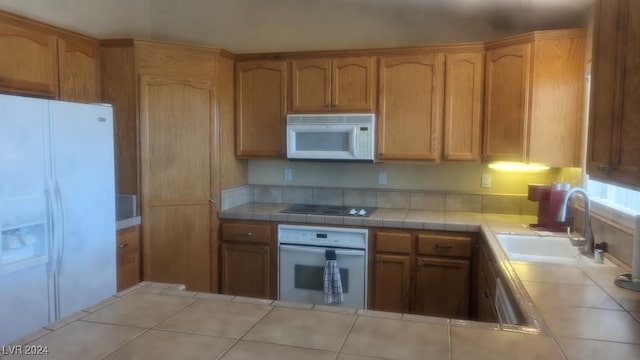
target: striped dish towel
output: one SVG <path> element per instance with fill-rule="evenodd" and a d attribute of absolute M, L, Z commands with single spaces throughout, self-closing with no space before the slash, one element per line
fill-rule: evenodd
<path fill-rule="evenodd" d="M 336 258 L 335 250 L 325 250 L 325 254 L 326 260 L 324 270 L 324 296 L 325 304 L 341 304 L 343 301 L 343 291 L 341 278 L 338 264 Z"/>

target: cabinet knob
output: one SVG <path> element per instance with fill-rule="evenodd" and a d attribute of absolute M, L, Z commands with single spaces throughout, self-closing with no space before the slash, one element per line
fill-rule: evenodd
<path fill-rule="evenodd" d="M 604 172 L 608 171 L 609 170 L 609 166 L 605 164 L 601 164 L 597 166 L 597 170 Z"/>
<path fill-rule="evenodd" d="M 214 199 L 210 199 L 210 203 L 215 204 L 217 201 Z"/>
<path fill-rule="evenodd" d="M 118 248 L 124 248 L 130 245 L 127 243 L 124 244 L 122 244 L 118 245 Z"/>
<path fill-rule="evenodd" d="M 425 262 L 421 260 L 418 260 L 417 265 L 420 266 L 424 266 L 425 264 Z"/>
<path fill-rule="evenodd" d="M 482 297 L 486 299 L 486 298 L 490 297 L 489 296 L 487 291 L 482 291 L 481 294 Z"/>
<path fill-rule="evenodd" d="M 488 157 L 488 155 L 486 154 L 482 154 L 481 157 L 483 159 L 487 159 Z"/>

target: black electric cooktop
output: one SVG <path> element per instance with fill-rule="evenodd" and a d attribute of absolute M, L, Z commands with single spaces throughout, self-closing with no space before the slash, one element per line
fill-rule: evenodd
<path fill-rule="evenodd" d="M 279 212 L 284 213 L 304 214 L 321 215 L 346 216 L 363 217 L 368 217 L 377 209 L 374 207 L 346 206 L 324 205 L 296 204 Z"/>

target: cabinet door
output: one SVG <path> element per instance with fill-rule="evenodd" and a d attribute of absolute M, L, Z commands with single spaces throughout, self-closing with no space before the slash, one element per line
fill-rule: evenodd
<path fill-rule="evenodd" d="M 21 94 L 29 94 L 54 98 L 58 96 L 58 76 L 56 36 L 36 30 L 20 27 L 0 22 L 0 61 L 0 91 Z"/>
<path fill-rule="evenodd" d="M 470 54 L 446 54 L 444 128 L 444 148 L 443 159 L 449 161 L 480 161 L 480 140 L 483 96 L 484 54 L 480 53 L 472 53 Z"/>
<path fill-rule="evenodd" d="M 287 97 L 286 84 L 286 63 L 282 61 L 266 61 L 262 62 L 249 61 L 236 63 L 236 156 L 246 158 L 283 158 L 285 154 L 285 122 Z"/>
<path fill-rule="evenodd" d="M 206 81 L 176 79 L 153 76 L 142 76 L 140 84 L 141 181 L 142 185 L 143 247 L 143 272 L 145 280 L 185 284 L 189 290 L 209 291 L 211 287 L 211 230 L 212 206 L 210 202 L 212 191 L 212 180 L 215 157 L 211 156 L 215 143 L 213 139 L 212 95 L 211 84 Z"/>
<path fill-rule="evenodd" d="M 526 142 L 530 80 L 530 43 L 521 45 L 515 45 L 488 51 L 486 56 L 485 95 L 484 145 L 484 157 L 489 161 L 526 161 Z"/>
<path fill-rule="evenodd" d="M 482 272 L 478 274 L 479 281 L 478 292 L 476 295 L 477 313 L 477 321 L 488 322 L 495 322 L 498 320 L 496 311 L 494 301 L 491 295 L 486 281 Z"/>
<path fill-rule="evenodd" d="M 439 160 L 440 154 L 442 131 L 442 101 L 444 82 L 444 59 L 442 54 L 428 54 L 426 55 L 384 57 L 380 59 L 380 70 L 379 79 L 380 83 L 378 133 L 378 159 L 399 160 Z"/>
<path fill-rule="evenodd" d="M 589 125 L 588 170 L 590 176 L 597 178 L 634 186 L 640 186 L 640 61 L 638 55 L 640 51 L 640 3 L 636 1 L 613 0 L 597 2 L 594 30 L 594 47 L 590 121 Z"/>
<path fill-rule="evenodd" d="M 456 318 L 467 318 L 469 314 L 469 274 L 470 264 L 468 260 L 449 259 L 430 257 L 417 257 L 415 293 L 415 314 Z"/>
<path fill-rule="evenodd" d="M 59 79 L 60 92 L 59 96 L 60 100 L 89 103 L 101 102 L 100 87 L 100 51 L 98 42 L 84 39 L 64 38 L 59 38 L 58 43 Z"/>
<path fill-rule="evenodd" d="M 221 255 L 222 293 L 240 296 L 244 296 L 267 299 L 271 298 L 270 263 L 270 245 L 225 243 L 223 241 Z"/>
<path fill-rule="evenodd" d="M 332 108 L 333 111 L 374 111 L 375 97 L 375 57 L 355 57 L 353 58 L 340 58 L 332 60 L 331 90 Z"/>
<path fill-rule="evenodd" d="M 373 304 L 375 310 L 405 313 L 410 311 L 410 280 L 411 268 L 410 255 L 398 255 L 376 254 L 375 258 L 374 283 L 374 299 Z"/>
<path fill-rule="evenodd" d="M 117 232 L 117 247 L 116 251 L 117 273 L 117 291 L 121 291 L 139 283 L 141 279 L 140 258 L 140 235 L 139 226 L 135 226 L 130 228 L 121 230 Z"/>
<path fill-rule="evenodd" d="M 291 92 L 291 98 L 292 104 L 290 109 L 294 112 L 319 112 L 331 110 L 331 59 L 303 59 L 291 61 L 291 75 L 292 79 Z"/>

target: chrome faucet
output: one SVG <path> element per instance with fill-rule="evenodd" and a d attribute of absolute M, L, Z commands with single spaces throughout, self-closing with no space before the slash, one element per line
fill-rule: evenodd
<path fill-rule="evenodd" d="M 594 256 L 594 239 L 591 227 L 591 206 L 589 197 L 585 190 L 579 187 L 575 187 L 566 192 L 557 217 L 558 222 L 565 222 L 566 220 L 568 203 L 572 196 L 576 193 L 581 194 L 584 200 L 584 211 L 585 215 L 584 226 L 584 233 L 585 243 L 581 250 L 581 253 L 586 256 L 593 258 Z"/>

